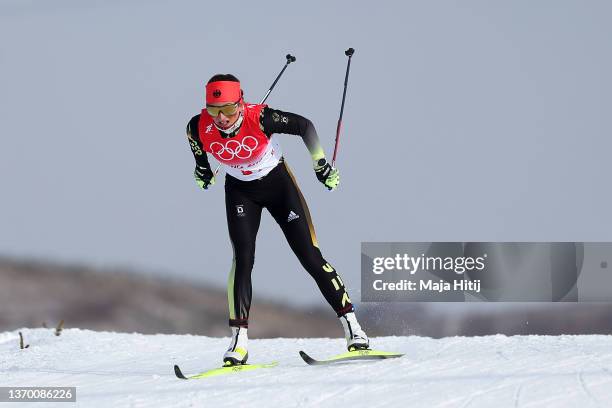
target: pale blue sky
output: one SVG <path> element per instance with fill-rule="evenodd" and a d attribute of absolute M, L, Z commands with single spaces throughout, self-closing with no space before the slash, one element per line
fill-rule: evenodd
<path fill-rule="evenodd" d="M 561 1 L 253 2 L 210 3 L 198 1 L 5 1 L 0 1 L 0 172 L 1 176 L 0 254 L 90 263 L 101 267 L 131 266 L 170 276 L 196 279 L 224 286 L 232 258 L 225 220 L 222 180 L 210 191 L 199 191 L 192 177 L 193 160 L 183 132 L 187 121 L 203 107 L 203 83 L 214 73 L 231 72 L 241 78 L 247 99 L 258 102 L 282 66 L 287 52 L 297 56 L 268 100 L 269 106 L 302 114 L 314 121 L 327 153 L 331 156 L 346 64 L 345 48 L 354 47 L 338 165 L 342 179 L 340 190 L 329 194 L 315 178 L 306 148 L 296 136 L 280 135 L 289 165 L 293 167 L 311 209 L 323 254 L 340 272 L 354 297 L 359 299 L 360 242 L 365 241 L 612 241 L 612 195 L 609 188 L 612 113 L 611 3 L 602 1 Z M 315 285 L 291 253 L 270 215 L 264 216 L 258 239 L 254 279 L 255 298 L 266 295 L 302 303 L 324 303 Z"/>

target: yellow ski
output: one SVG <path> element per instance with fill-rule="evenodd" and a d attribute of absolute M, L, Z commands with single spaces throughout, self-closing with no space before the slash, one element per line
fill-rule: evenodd
<path fill-rule="evenodd" d="M 359 350 L 351 351 L 324 359 L 325 360 L 316 360 L 303 351 L 298 352 L 305 362 L 310 365 L 325 365 L 356 360 L 377 360 L 403 357 L 403 354 L 376 350 L 365 349 Z"/>
<path fill-rule="evenodd" d="M 271 368 L 277 366 L 279 362 L 272 362 L 265 364 L 247 364 L 241 365 L 225 366 L 205 371 L 201 373 L 189 376 L 185 376 L 182 372 L 178 365 L 174 365 L 174 370 L 175 374 L 178 378 L 187 380 L 190 379 L 199 379 L 228 374 L 236 373 L 244 371 L 248 371 L 263 368 Z"/>

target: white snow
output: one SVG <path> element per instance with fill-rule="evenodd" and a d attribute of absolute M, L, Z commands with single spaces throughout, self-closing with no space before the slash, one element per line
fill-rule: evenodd
<path fill-rule="evenodd" d="M 146 335 L 67 329 L 57 338 L 51 329 L 21 329 L 29 348 L 20 351 L 18 331 L 0 333 L 0 386 L 77 386 L 77 406 L 90 407 L 297 407 L 326 407 L 331 405 L 349 407 L 578 407 L 612 406 L 612 337 L 600 335 L 565 336 L 513 336 L 459 337 L 436 339 L 417 337 L 384 337 L 372 339 L 373 348 L 406 353 L 401 359 L 320 367 L 307 366 L 298 355 L 300 349 L 320 358 L 344 351 L 344 339 L 293 339 L 287 338 L 252 340 L 249 344 L 250 363 L 280 361 L 279 367 L 199 380 L 183 381 L 174 376 L 173 365 L 178 363 L 187 375 L 218 366 L 229 339 L 184 335 Z M 73 406 L 66 403 L 37 403 L 33 406 Z"/>

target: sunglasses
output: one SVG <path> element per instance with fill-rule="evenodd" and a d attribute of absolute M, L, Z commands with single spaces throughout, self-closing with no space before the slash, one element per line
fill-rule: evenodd
<path fill-rule="evenodd" d="M 239 102 L 234 103 L 221 106 L 215 106 L 207 105 L 206 108 L 207 111 L 210 116 L 215 117 L 220 113 L 222 113 L 226 116 L 232 116 L 236 114 L 238 110 L 239 106 Z"/>

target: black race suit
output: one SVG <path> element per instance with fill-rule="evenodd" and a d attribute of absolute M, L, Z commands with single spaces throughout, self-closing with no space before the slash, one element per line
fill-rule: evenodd
<path fill-rule="evenodd" d="M 314 228 L 307 205 L 287 164 L 281 159 L 280 163 L 264 177 L 250 181 L 243 181 L 227 174 L 225 184 L 226 200 L 226 213 L 230 237 L 233 248 L 233 262 L 228 281 L 228 298 L 230 314 L 229 325 L 234 326 L 247 327 L 252 294 L 251 275 L 254 263 L 256 238 L 263 208 L 267 209 L 281 228 L 291 248 L 305 269 L 315 280 L 324 297 L 339 316 L 354 310 L 343 283 L 336 271 L 323 257 L 319 248 Z M 275 133 L 293 134 L 302 136 L 308 148 L 319 142 L 313 125 L 309 120 L 299 115 L 266 108 L 262 112 L 260 119 L 261 128 L 268 137 Z M 196 115 L 188 124 L 187 131 L 194 156 L 199 166 L 211 168 L 198 136 L 198 126 L 200 115 Z M 280 121 L 271 117 L 275 114 L 287 119 Z"/>

